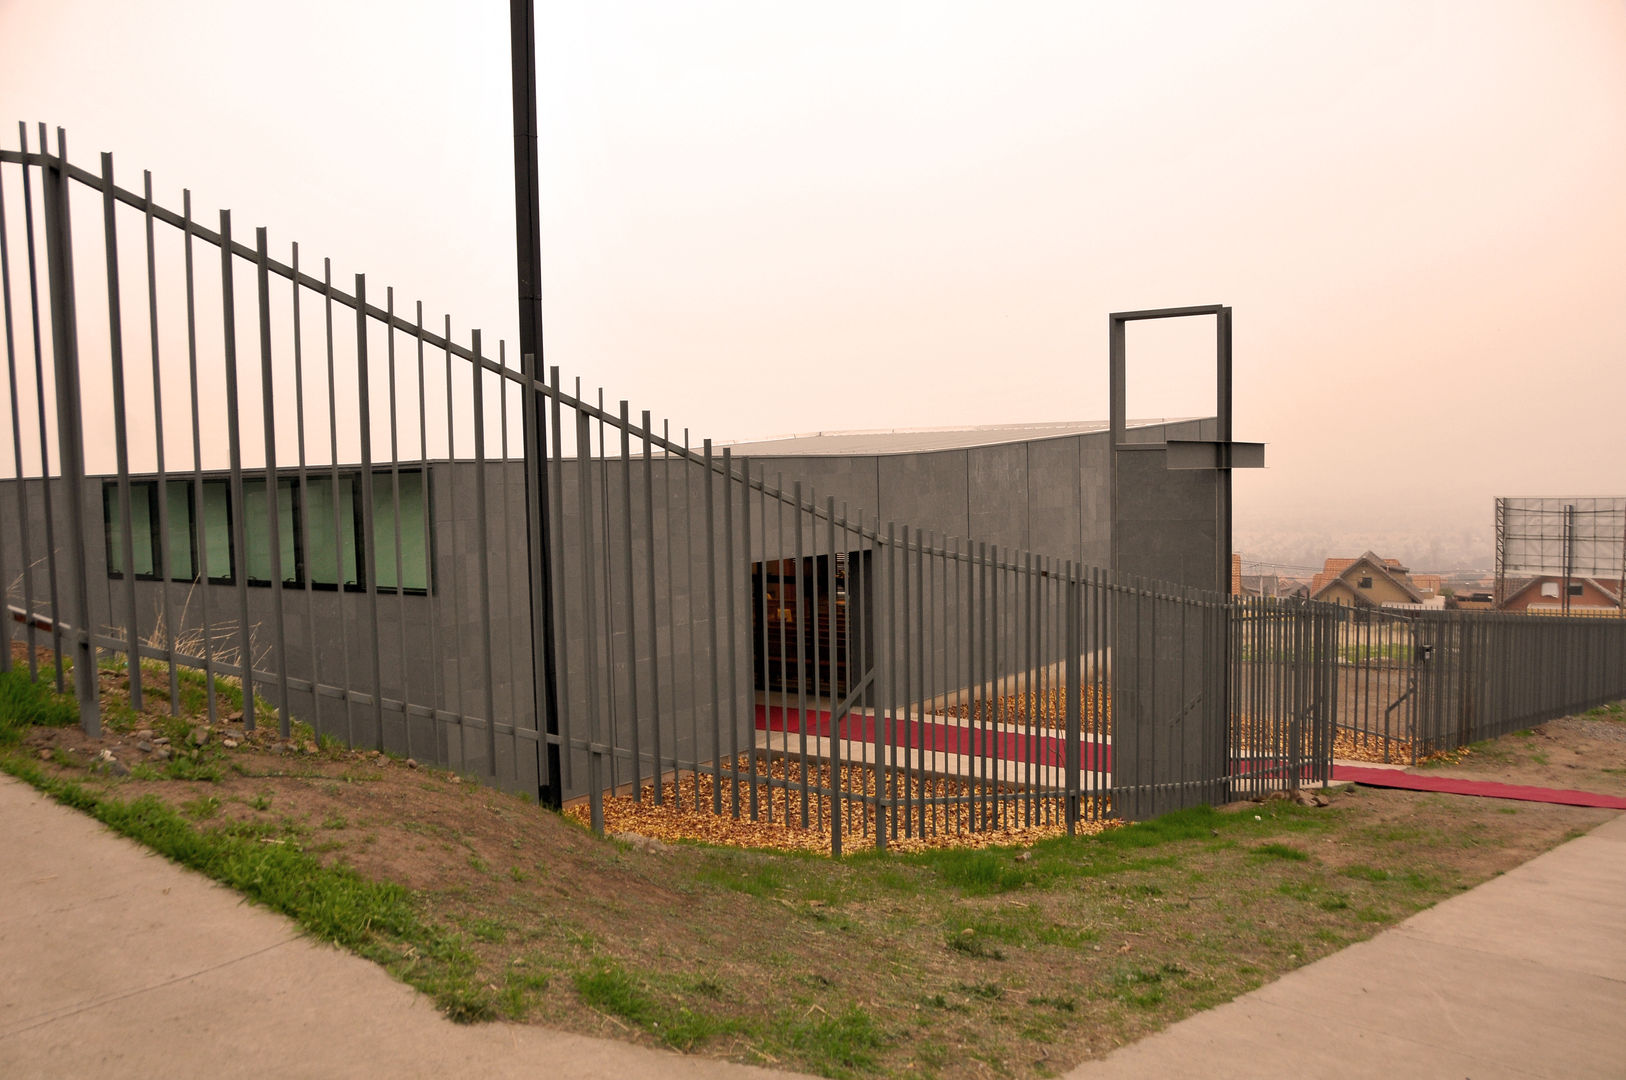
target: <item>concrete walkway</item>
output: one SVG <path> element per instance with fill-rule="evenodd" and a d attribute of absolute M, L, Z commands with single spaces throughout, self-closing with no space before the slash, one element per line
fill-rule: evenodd
<path fill-rule="evenodd" d="M 404 1077 L 782 1077 L 787 1075 L 519 1025 L 453 1026 L 421 997 L 371 963 L 302 938 L 293 924 L 61 807 L 18 781 L 0 775 L 0 1077 L 329 1077 L 385 1075 Z M 1082 1080 L 1118 1077 L 1474 1077 L 1626 1077 L 1626 816 L 1596 830 L 1381 934 L 1069 1074 Z"/>
<path fill-rule="evenodd" d="M 156 856 L 10 777 L 0 774 L 0 1078 L 129 1077 L 422 1077 L 539 1078 L 784 1077 L 770 1072 L 520 1024 L 453 1025 L 422 997 L 368 961 L 306 939 L 288 919 L 242 901 L 238 894 Z"/>
<path fill-rule="evenodd" d="M 1617 817 L 1588 834 L 1403 922 L 1393 929 L 1306 966 L 1260 989 L 1066 1074 L 1074 1080 L 1190 1076 L 1213 1080 L 1271 1077 L 1601 1078 L 1626 1078 L 1626 817 Z"/>

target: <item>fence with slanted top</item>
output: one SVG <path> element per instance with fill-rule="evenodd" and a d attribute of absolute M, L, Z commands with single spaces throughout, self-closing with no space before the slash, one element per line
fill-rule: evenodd
<path fill-rule="evenodd" d="M 136 191 L 117 185 L 111 156 L 88 172 L 23 129 L 20 149 L 0 151 L 0 292 L 4 292 L 9 430 L 0 550 L 7 616 L 0 660 L 64 682 L 69 661 L 87 732 L 98 731 L 98 666 L 127 670 L 132 708 L 180 710 L 182 677 L 204 683 L 208 719 L 225 719 L 221 685 L 247 690 L 240 720 L 252 728 L 262 699 L 286 738 L 297 721 L 354 746 L 389 750 L 553 802 L 587 799 L 596 825 L 612 795 L 823 830 L 832 847 L 1132 816 L 1326 779 L 1337 726 L 1349 708 L 1347 611 L 1307 602 L 1249 601 L 1117 575 L 1070 561 L 874 519 L 792 477 L 583 391 L 537 364 L 401 305 L 357 275 L 348 291 L 290 246 L 274 257 L 266 229 L 241 242 L 226 211 L 211 228 L 154 200 L 150 175 Z M 1432 641 L 1451 672 L 1465 672 L 1499 649 L 1584 648 L 1586 659 L 1565 670 L 1549 658 L 1457 679 L 1454 699 L 1429 676 L 1403 705 L 1416 743 L 1424 708 L 1506 720 L 1487 700 L 1499 692 L 1537 711 L 1620 691 L 1613 643 L 1551 620 L 1494 638 L 1418 618 L 1354 657 L 1355 670 L 1378 676 L 1395 645 Z M 1362 701 L 1394 697 L 1400 678 L 1381 675 Z"/>

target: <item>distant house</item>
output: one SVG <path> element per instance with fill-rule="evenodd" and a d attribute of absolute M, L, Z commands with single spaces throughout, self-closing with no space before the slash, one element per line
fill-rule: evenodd
<path fill-rule="evenodd" d="M 1460 588 L 1448 599 L 1447 606 L 1459 610 L 1467 610 L 1490 611 L 1495 610 L 1494 593 L 1488 589 L 1474 588 Z"/>
<path fill-rule="evenodd" d="M 1404 565 L 1395 559 L 1381 557 L 1369 550 L 1354 558 L 1331 557 L 1325 560 L 1324 569 L 1315 575 L 1310 585 L 1310 599 L 1358 608 L 1435 608 L 1444 606 L 1444 597 L 1439 594 L 1440 582 L 1438 575 L 1427 575 L 1429 589 L 1419 588 Z"/>
<path fill-rule="evenodd" d="M 1560 576 L 1547 575 L 1535 577 L 1513 584 L 1501 608 L 1505 611 L 1552 615 L 1565 613 L 1565 592 L 1568 592 L 1568 614 L 1576 616 L 1599 615 L 1620 616 L 1623 612 L 1618 583 L 1602 583 L 1591 577 L 1572 577 L 1567 580 Z"/>

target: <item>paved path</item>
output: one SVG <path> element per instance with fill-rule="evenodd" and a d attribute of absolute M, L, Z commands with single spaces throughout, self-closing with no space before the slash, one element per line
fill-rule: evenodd
<path fill-rule="evenodd" d="M 238 894 L 163 859 L 0 773 L 0 1077 L 191 1078 L 269 1077 L 616 1078 L 784 1077 L 780 1074 L 518 1024 L 455 1025 L 442 1018 L 428 1001 L 369 961 L 305 939 L 288 919 L 242 901 Z"/>
<path fill-rule="evenodd" d="M 1426 792 L 1453 794 L 1563 805 L 1626 810 L 1626 797 L 1572 789 L 1557 789 L 1538 786 L 1509 784 L 1483 779 L 1444 776 L 1427 772 L 1414 772 L 1381 767 L 1368 767 L 1334 764 L 1332 782 L 1351 782 L 1372 786 Z"/>
<path fill-rule="evenodd" d="M 1066 1074 L 1073 1080 L 1189 1076 L 1212 1080 L 1289 1076 L 1301 1077 L 1594 1078 L 1626 1078 L 1626 817 L 1617 817 L 1586 835 L 1407 920 L 1396 928 L 1302 968 L 1275 982 Z"/>

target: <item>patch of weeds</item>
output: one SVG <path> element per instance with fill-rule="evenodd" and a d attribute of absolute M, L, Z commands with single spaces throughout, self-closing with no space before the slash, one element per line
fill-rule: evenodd
<path fill-rule="evenodd" d="M 26 669 L 14 669 L 0 675 L 0 746 L 15 743 L 31 726 L 64 727 L 79 723 L 79 713 L 75 699 L 67 695 L 56 694 L 50 683 L 30 681 Z"/>
<path fill-rule="evenodd" d="M 1158 968 L 1134 968 L 1121 971 L 1114 975 L 1111 982 L 1111 996 L 1123 1003 L 1138 1008 L 1151 1009 L 1162 1003 L 1165 997 L 1164 982 L 1167 977 L 1183 975 L 1188 972 L 1180 964 L 1168 963 Z"/>
<path fill-rule="evenodd" d="M 180 803 L 180 810 L 186 817 L 199 821 L 208 819 L 217 815 L 221 804 L 218 798 L 211 796 L 194 798 Z"/>
<path fill-rule="evenodd" d="M 508 927 L 499 920 L 491 918 L 480 918 L 467 923 L 469 932 L 476 940 L 487 943 L 500 944 L 507 939 Z"/>
<path fill-rule="evenodd" d="M 204 758 L 194 752 L 190 754 L 179 754 L 164 764 L 163 773 L 167 778 L 174 780 L 195 781 L 214 783 L 221 779 L 221 771 L 217 762 Z"/>
<path fill-rule="evenodd" d="M 270 809 L 272 798 L 272 794 L 268 792 L 263 792 L 248 800 L 248 805 L 252 808 L 258 811 L 266 811 Z"/>
<path fill-rule="evenodd" d="M 1254 856 L 1292 861 L 1307 861 L 1310 855 L 1301 849 L 1277 842 L 1271 842 L 1251 849 L 1250 854 Z"/>
<path fill-rule="evenodd" d="M 951 949 L 979 959 L 1004 960 L 1006 955 L 1002 950 L 989 944 L 973 930 L 969 929 L 957 934 L 952 933 L 948 935 L 946 944 Z"/>
<path fill-rule="evenodd" d="M 1389 870 L 1362 864 L 1350 864 L 1338 869 L 1338 873 L 1343 876 L 1376 883 L 1390 881 L 1394 876 Z"/>
<path fill-rule="evenodd" d="M 498 1006 L 503 1014 L 510 1019 L 522 1020 L 527 1017 L 536 997 L 548 988 L 551 976 L 534 961 L 523 958 L 515 958 L 505 974 L 503 987 L 498 994 Z"/>
<path fill-rule="evenodd" d="M 714 1037 L 741 1029 L 740 1023 L 671 1003 L 655 993 L 646 982 L 611 962 L 603 961 L 596 966 L 577 973 L 573 980 L 578 996 L 590 1007 L 618 1017 L 649 1032 L 675 1048 L 687 1050 Z"/>
<path fill-rule="evenodd" d="M 714 1000 L 722 1000 L 724 996 L 724 988 L 721 982 L 712 977 L 702 976 L 689 981 L 689 991 Z"/>
<path fill-rule="evenodd" d="M 991 1001 L 1003 999 L 1005 990 L 999 983 L 989 982 L 974 984 L 960 983 L 953 986 L 954 990 L 968 997 Z"/>
<path fill-rule="evenodd" d="M 1072 997 L 1066 997 L 1041 995 L 1028 998 L 1028 1005 L 1039 1007 L 1049 1007 L 1059 1012 L 1074 1013 L 1077 1008 L 1077 1000 Z"/>
<path fill-rule="evenodd" d="M 946 849 L 922 854 L 914 858 L 930 867 L 942 881 L 968 896 L 987 895 L 1011 891 L 1034 883 L 1038 877 L 1031 863 L 1015 863 L 1010 854 L 996 849 Z"/>
<path fill-rule="evenodd" d="M 804 1060 L 822 1075 L 840 1080 L 857 1074 L 874 1072 L 880 1067 L 876 1054 L 885 1044 L 885 1035 L 866 1011 L 855 1005 L 832 1015 L 821 1015 L 816 1018 L 782 1015 L 773 1025 L 772 1040 Z"/>
<path fill-rule="evenodd" d="M 130 766 L 130 775 L 132 779 L 142 781 L 158 781 L 164 779 L 164 774 L 147 762 L 138 762 Z"/>
<path fill-rule="evenodd" d="M 486 861 L 477 854 L 471 853 L 468 857 L 467 861 L 469 866 L 476 871 L 482 874 L 491 874 L 490 865 Z"/>
<path fill-rule="evenodd" d="M 347 828 L 349 823 L 343 815 L 339 814 L 332 814 L 325 818 L 321 824 L 322 828 L 330 830 L 342 830 Z"/>
<path fill-rule="evenodd" d="M 784 890 L 786 883 L 784 871 L 772 861 L 750 857 L 735 857 L 716 865 L 704 865 L 694 873 L 697 881 L 758 897 L 769 897 L 777 895 Z"/>
<path fill-rule="evenodd" d="M 521 867 L 517 866 L 513 866 L 509 869 L 508 874 L 511 880 L 517 883 L 524 883 L 531 880 L 531 875 Z"/>
<path fill-rule="evenodd" d="M 1547 755 L 1543 753 L 1538 752 L 1530 754 L 1530 759 L 1533 763 L 1544 766 L 1549 764 L 1549 759 Z"/>

